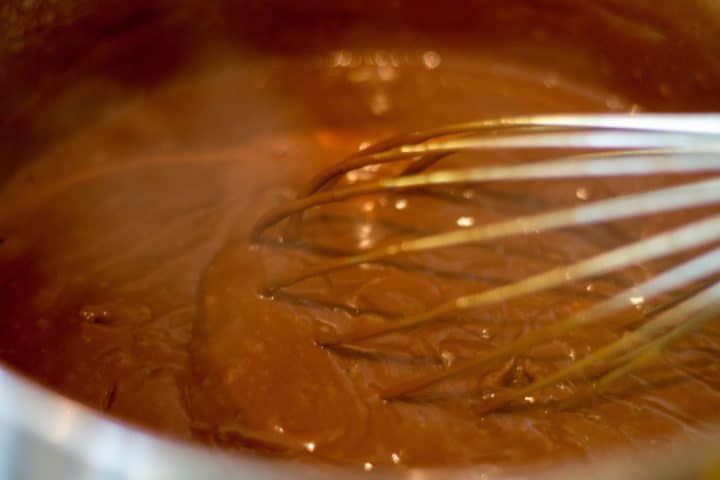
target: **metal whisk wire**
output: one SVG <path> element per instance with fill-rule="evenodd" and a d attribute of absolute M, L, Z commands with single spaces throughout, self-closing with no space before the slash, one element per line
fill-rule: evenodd
<path fill-rule="evenodd" d="M 703 177 L 687 183 L 590 202 L 584 204 L 406 240 L 348 256 L 328 259 L 298 274 L 272 280 L 265 288 L 269 295 L 305 280 L 361 264 L 378 262 L 400 254 L 450 247 L 569 227 L 578 227 L 699 207 L 720 205 L 720 170 L 720 114 L 654 114 L 632 115 L 593 115 L 555 115 L 508 118 L 467 123 L 404 135 L 378 144 L 346 159 L 314 178 L 298 198 L 268 212 L 257 222 L 252 238 L 259 242 L 266 230 L 287 218 L 298 223 L 308 209 L 365 195 L 401 191 L 421 187 L 503 181 L 665 175 L 704 173 Z M 635 330 L 562 369 L 523 388 L 512 390 L 496 397 L 484 407 L 489 411 L 540 389 L 578 376 L 597 363 L 614 357 L 617 364 L 594 384 L 599 389 L 661 355 L 673 343 L 720 315 L 720 283 L 713 280 L 720 272 L 720 248 L 714 248 L 570 316 L 479 356 L 459 362 L 434 373 L 418 375 L 381 392 L 386 399 L 408 398 L 431 386 L 467 373 L 481 374 L 497 362 L 576 329 L 599 322 L 627 307 L 629 297 L 651 299 L 703 280 L 705 286 L 663 310 Z M 318 339 L 318 344 L 329 347 L 348 346 L 361 341 L 449 318 L 449 314 L 484 307 L 562 286 L 568 282 L 600 276 L 637 264 L 716 244 L 720 239 L 720 214 L 711 215 L 567 265 L 562 265 L 511 283 L 446 301 L 424 312 Z M 456 153 L 494 149 L 524 149 L 543 150 L 556 148 L 598 151 L 511 165 L 486 165 L 428 172 L 424 169 Z M 400 175 L 338 187 L 337 180 L 348 172 L 371 165 L 399 162 L 410 162 Z"/>

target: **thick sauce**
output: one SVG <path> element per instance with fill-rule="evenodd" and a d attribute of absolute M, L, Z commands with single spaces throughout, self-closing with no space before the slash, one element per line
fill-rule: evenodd
<path fill-rule="evenodd" d="M 422 311 L 445 300 L 583 257 L 653 231 L 653 223 L 568 232 L 440 252 L 403 259 L 415 265 L 474 275 L 460 278 L 386 266 L 353 269 L 298 285 L 291 293 L 314 302 L 300 303 L 259 295 L 266 281 L 317 261 L 311 250 L 248 245 L 249 231 L 260 214 L 292 196 L 316 172 L 369 142 L 390 134 L 471 119 L 532 112 L 628 110 L 643 108 L 587 79 L 591 61 L 562 55 L 563 71 L 540 71 L 500 57 L 473 57 L 462 51 L 349 50 L 323 55 L 247 62 L 221 59 L 174 82 L 114 104 L 96 124 L 72 136 L 15 175 L 0 197 L 0 355 L 5 362 L 74 398 L 126 420 L 175 436 L 220 446 L 374 468 L 391 465 L 429 466 L 477 464 L 508 465 L 600 454 L 610 447 L 643 447 L 706 434 L 720 405 L 720 366 L 717 362 L 718 332 L 708 329 L 692 337 L 660 364 L 619 383 L 614 391 L 559 408 L 557 402 L 582 391 L 583 380 L 549 389 L 510 409 L 484 416 L 475 408 L 487 393 L 532 382 L 624 333 L 613 321 L 559 339 L 492 368 L 490 373 L 443 386 L 440 393 L 471 392 L 431 401 L 382 401 L 377 392 L 409 376 L 441 369 L 460 358 L 472 357 L 597 301 L 623 286 L 653 274 L 652 265 L 624 272 L 616 278 L 595 281 L 466 314 L 460 319 L 368 341 L 366 347 L 390 352 L 389 357 L 352 355 L 318 347 L 313 340 L 323 328 L 341 331 L 375 319 L 377 310 L 394 315 Z M 516 215 L 639 187 L 632 182 L 581 184 L 565 182 L 556 184 L 495 185 L 465 190 L 478 203 L 471 205 L 415 194 L 365 198 L 307 216 L 304 241 L 344 249 L 366 249 L 388 240 Z M 78 85 L 69 97 L 78 96 L 107 85 Z M 513 162 L 521 158 L 495 151 L 492 161 Z M 642 308 L 626 314 L 641 318 Z M 327 308 L 330 303 L 352 308 Z"/>

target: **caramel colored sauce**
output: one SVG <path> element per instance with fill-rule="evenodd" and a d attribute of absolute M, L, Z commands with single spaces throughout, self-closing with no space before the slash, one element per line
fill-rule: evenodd
<path fill-rule="evenodd" d="M 439 390 L 447 396 L 437 401 L 387 402 L 377 392 L 403 378 L 487 351 L 544 324 L 588 306 L 628 284 L 653 275 L 650 267 L 624 272 L 619 277 L 578 285 L 576 291 L 555 291 L 467 314 L 462 319 L 372 340 L 368 345 L 403 357 L 387 359 L 344 354 L 317 346 L 314 340 L 322 329 L 343 330 L 368 320 L 377 309 L 395 315 L 421 311 L 447 299 L 587 256 L 653 230 L 652 224 L 556 234 L 494 245 L 469 247 L 404 259 L 426 267 L 474 275 L 478 278 L 452 278 L 386 266 L 353 269 L 296 286 L 292 293 L 315 303 L 299 304 L 259 294 L 267 280 L 318 260 L 306 251 L 247 243 L 250 230 L 261 213 L 293 196 L 314 173 L 370 142 L 391 134 L 478 118 L 545 112 L 628 111 L 644 108 L 588 75 L 592 60 L 556 52 L 559 70 L 542 70 L 501 55 L 478 56 L 458 47 L 434 50 L 339 50 L 327 54 L 272 58 L 248 63 L 232 58 L 214 62 L 177 80 L 114 104 L 95 124 L 74 134 L 19 171 L 5 187 L 0 200 L 0 357 L 10 366 L 78 400 L 127 421 L 180 438 L 228 448 L 371 469 L 389 466 L 515 465 L 599 455 L 618 447 L 640 448 L 703 436 L 712 425 L 720 400 L 720 364 L 716 363 L 719 333 L 712 327 L 690 338 L 660 364 L 624 381 L 612 392 L 560 408 L 560 403 L 582 393 L 583 382 L 558 385 L 506 411 L 483 415 L 474 408 L 489 391 L 527 384 L 623 334 L 627 327 L 614 322 L 568 335 L 495 367 L 485 376 L 464 378 Z M 419 195 L 372 197 L 338 207 L 341 220 L 310 214 L 303 237 L 316 245 L 360 250 L 419 231 L 438 231 L 577 201 L 579 188 L 596 198 L 639 186 L 630 182 L 583 184 L 567 182 L 556 185 L 510 185 L 468 190 L 480 203 L 470 207 Z M 493 162 L 513 162 L 523 158 L 495 151 Z M 384 220 L 406 228 L 403 233 L 382 230 Z M 323 307 L 327 302 L 344 305 L 361 313 Z M 104 85 L 77 85 L 76 96 Z M 632 309 L 623 320 L 638 320 L 644 312 Z M 530 58 L 535 52 L 525 51 L 508 57 Z M 456 386 L 472 395 L 451 395 Z"/>

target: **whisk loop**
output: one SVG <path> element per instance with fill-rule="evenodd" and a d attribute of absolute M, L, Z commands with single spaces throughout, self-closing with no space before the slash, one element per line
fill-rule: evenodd
<path fill-rule="evenodd" d="M 509 219 L 412 238 L 354 254 L 324 260 L 299 273 L 271 279 L 265 290 L 271 294 L 309 279 L 359 265 L 385 261 L 397 255 L 486 242 L 526 234 L 578 227 L 720 205 L 720 128 L 720 115 L 680 114 L 600 115 L 549 115 L 495 119 L 448 126 L 400 136 L 369 147 L 321 173 L 309 183 L 298 198 L 269 211 L 259 219 L 251 236 L 259 242 L 268 230 L 287 218 L 299 224 L 309 209 L 362 196 L 434 187 L 512 181 L 540 181 L 552 179 L 616 178 L 701 174 L 701 178 L 677 185 L 623 195 Z M 615 359 L 614 366 L 592 385 L 597 390 L 603 390 L 615 380 L 656 359 L 671 345 L 720 315 L 720 248 L 712 248 L 572 315 L 483 354 L 458 361 L 437 371 L 409 378 L 380 392 L 387 399 L 409 398 L 434 385 L 462 375 L 482 375 L 499 362 L 579 328 L 592 325 L 627 308 L 629 298 L 655 299 L 701 282 L 703 286 L 656 311 L 648 320 L 630 333 L 586 355 L 569 366 L 525 386 L 499 395 L 480 410 L 488 412 L 557 383 L 576 378 L 609 359 Z M 484 291 L 451 299 L 425 311 L 317 339 L 324 346 L 349 346 L 391 333 L 409 330 L 431 322 L 450 321 L 462 312 L 565 286 L 572 281 L 593 278 L 646 262 L 715 245 L 720 239 L 720 214 L 713 214 L 577 261 L 559 266 Z M 467 151 L 520 150 L 596 150 L 517 164 L 483 165 L 446 170 L 424 171 L 450 156 Z M 339 180 L 350 171 L 369 166 L 398 162 L 405 167 L 397 175 L 344 186 Z"/>

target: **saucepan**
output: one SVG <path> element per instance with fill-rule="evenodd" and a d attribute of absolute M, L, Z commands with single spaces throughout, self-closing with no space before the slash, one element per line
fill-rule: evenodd
<path fill-rule="evenodd" d="M 657 111 L 720 111 L 720 2 L 713 0 L 452 0 L 441 2 L 404 0 L 355 0 L 350 2 L 277 0 L 162 1 L 72 0 L 63 1 L 5 0 L 0 6 L 0 184 L 63 138 L 92 124 L 107 104 L 117 98 L 118 91 L 138 94 L 175 79 L 193 65 L 229 52 L 247 59 L 337 56 L 348 44 L 391 54 L 395 44 L 411 45 L 419 51 L 442 52 L 444 45 L 472 43 L 479 52 L 501 52 L 513 56 L 533 45 L 544 52 L 556 47 L 560 61 L 542 53 L 536 59 L 538 68 L 570 68 L 582 73 L 587 58 L 597 59 L 604 82 L 615 85 L 648 108 Z M 228 453 L 157 434 L 138 425 L 105 415 L 59 393 L 46 383 L 0 357 L 0 478 L 77 479 L 349 478 L 375 476 L 415 479 L 446 478 L 713 478 L 713 454 L 720 451 L 720 445 L 709 433 L 707 441 L 690 444 L 677 440 L 671 449 L 646 453 L 611 451 L 599 458 L 506 471 L 486 466 L 449 469 L 414 469 L 368 472 L 340 466 L 313 465 L 240 453 Z M 98 79 L 98 85 L 114 85 L 113 89 L 99 88 L 69 97 L 65 94 L 86 78 Z M 12 289 L 12 276 L 0 272 L 0 289 Z M 0 315 L 0 336 L 6 332 Z"/>

